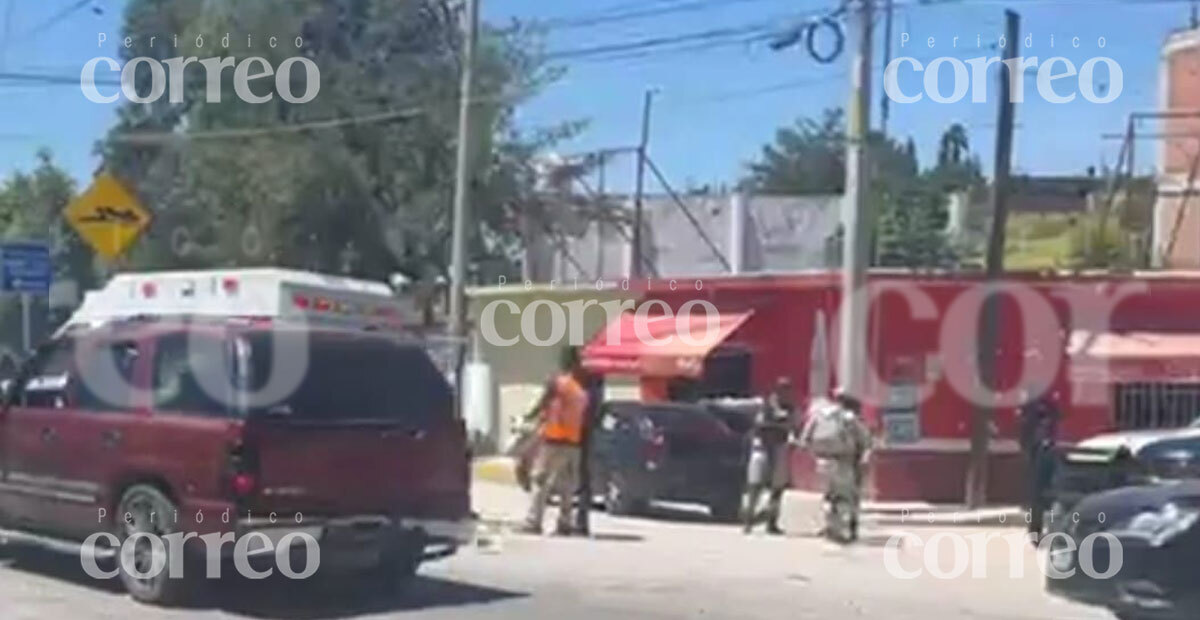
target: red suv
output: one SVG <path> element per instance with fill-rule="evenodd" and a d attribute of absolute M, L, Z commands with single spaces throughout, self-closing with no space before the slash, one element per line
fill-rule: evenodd
<path fill-rule="evenodd" d="M 330 327 L 292 326 L 257 320 L 181 318 L 130 319 L 68 332 L 40 348 L 8 388 L 0 419 L 0 525 L 11 537 L 79 548 L 78 543 L 102 531 L 118 542 L 140 533 L 232 533 L 238 540 L 255 531 L 276 542 L 291 532 L 306 532 L 318 541 L 322 574 L 360 570 L 395 587 L 413 575 L 420 561 L 451 554 L 472 535 L 467 444 L 462 422 L 453 415 L 451 389 L 424 349 L 379 332 Z M 146 579 L 123 567 L 116 569 L 133 597 L 148 602 L 173 605 L 190 595 L 203 566 L 174 579 L 165 571 Z M 182 559 L 195 563 L 197 540 L 190 540 Z M 135 544 L 135 564 L 150 553 Z"/>

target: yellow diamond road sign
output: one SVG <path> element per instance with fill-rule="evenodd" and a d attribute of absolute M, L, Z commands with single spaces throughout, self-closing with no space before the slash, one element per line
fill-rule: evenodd
<path fill-rule="evenodd" d="M 150 223 L 151 215 L 128 189 L 109 173 L 98 175 L 90 187 L 68 205 L 64 211 L 64 216 L 75 231 L 102 257 L 111 260 L 123 254 Z"/>

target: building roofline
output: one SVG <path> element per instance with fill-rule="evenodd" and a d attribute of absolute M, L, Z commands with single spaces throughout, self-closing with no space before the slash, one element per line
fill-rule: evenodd
<path fill-rule="evenodd" d="M 1186 29 L 1175 31 L 1169 34 L 1164 42 L 1161 51 L 1162 56 L 1166 56 L 1174 52 L 1195 47 L 1200 47 L 1200 29 Z"/>

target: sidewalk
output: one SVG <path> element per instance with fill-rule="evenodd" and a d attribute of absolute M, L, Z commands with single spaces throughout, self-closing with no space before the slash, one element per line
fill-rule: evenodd
<path fill-rule="evenodd" d="M 1017 506 L 995 506 L 974 510 L 955 504 L 935 504 L 924 502 L 880 502 L 868 501 L 863 503 L 863 520 L 876 525 L 893 526 L 961 526 L 1024 527 L 1024 510 Z M 513 458 L 504 456 L 476 458 L 473 465 L 473 481 L 485 483 L 475 485 L 477 495 L 481 490 L 486 496 L 476 503 L 480 506 L 503 505 L 505 516 L 522 513 L 524 503 L 523 494 L 502 493 L 503 487 L 516 487 Z M 785 497 L 784 506 L 785 520 L 795 523 L 819 522 L 822 494 L 813 491 L 789 490 Z"/>

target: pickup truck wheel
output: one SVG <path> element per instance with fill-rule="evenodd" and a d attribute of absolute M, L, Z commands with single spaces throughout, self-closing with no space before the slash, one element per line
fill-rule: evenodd
<path fill-rule="evenodd" d="M 385 597 L 393 596 L 403 593 L 415 578 L 418 569 L 421 562 L 421 548 L 417 545 L 405 544 L 398 546 L 386 554 L 370 576 L 371 585 L 376 593 Z"/>
<path fill-rule="evenodd" d="M 163 536 L 178 531 L 173 515 L 177 514 L 177 507 L 165 494 L 150 485 L 135 485 L 124 491 L 116 512 L 117 515 L 131 514 L 131 519 L 118 518 L 116 534 L 124 550 L 126 539 L 138 537 L 129 547 L 129 553 L 118 553 L 117 563 L 120 579 L 131 596 L 140 602 L 165 606 L 181 605 L 190 599 L 199 581 L 195 566 L 185 565 L 182 577 L 174 578 L 169 577 L 172 548 Z"/>

